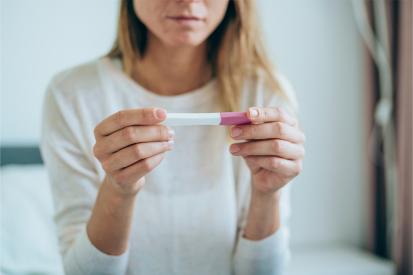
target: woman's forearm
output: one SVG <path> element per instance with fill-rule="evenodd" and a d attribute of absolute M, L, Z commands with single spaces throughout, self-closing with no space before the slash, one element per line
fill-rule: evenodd
<path fill-rule="evenodd" d="M 251 198 L 248 215 L 243 237 L 252 240 L 260 240 L 265 238 L 271 235 L 279 229 L 280 225 L 280 214 L 279 205 L 280 195 L 280 191 L 270 194 L 264 194 L 259 192 L 252 188 Z"/>
<path fill-rule="evenodd" d="M 92 214 L 87 226 L 87 231 L 89 239 L 96 248 L 105 253 L 111 255 L 119 255 L 127 250 L 133 215 L 136 195 L 124 195 L 120 194 L 114 190 L 115 186 L 106 177 L 99 190 L 99 191 Z"/>

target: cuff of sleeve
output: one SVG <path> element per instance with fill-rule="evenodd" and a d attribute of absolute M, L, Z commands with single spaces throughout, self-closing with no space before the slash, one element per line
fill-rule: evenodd
<path fill-rule="evenodd" d="M 86 226 L 78 238 L 74 247 L 74 254 L 75 260 L 80 270 L 85 274 L 122 274 L 125 272 L 128 260 L 129 253 L 129 249 L 120 255 L 111 255 L 104 253 L 95 247 L 91 242 L 87 234 Z"/>
<path fill-rule="evenodd" d="M 238 244 L 237 251 L 238 257 L 252 259 L 264 259 L 270 257 L 274 257 L 275 255 L 284 254 L 284 255 L 289 254 L 289 250 L 288 243 L 289 245 L 288 237 L 288 231 L 286 227 L 281 226 L 278 230 L 271 235 L 261 240 L 249 240 L 243 237 L 243 231 L 241 233 Z"/>

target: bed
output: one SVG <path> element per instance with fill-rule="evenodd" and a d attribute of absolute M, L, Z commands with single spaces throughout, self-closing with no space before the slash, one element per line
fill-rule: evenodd
<path fill-rule="evenodd" d="M 0 241 L 1 245 L 0 250 L 2 257 L 0 269 L 0 274 L 51 274 L 56 275 L 63 274 L 61 259 L 59 254 L 53 219 L 53 206 L 46 171 L 43 165 L 39 149 L 35 146 L 9 146 L 1 148 L 1 185 L 0 216 L 1 228 Z M 328 275 L 332 274 L 339 275 L 389 275 L 394 274 L 394 267 L 392 263 L 374 256 L 351 245 L 335 244 L 322 244 L 309 246 L 297 245 L 292 248 L 293 259 L 287 274 L 292 275 Z"/>

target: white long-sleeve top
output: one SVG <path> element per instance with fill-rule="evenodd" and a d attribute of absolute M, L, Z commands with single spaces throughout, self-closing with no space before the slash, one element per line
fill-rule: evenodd
<path fill-rule="evenodd" d="M 44 102 L 41 151 L 48 170 L 54 202 L 58 236 L 65 270 L 67 274 L 216 274 L 281 274 L 289 257 L 289 233 L 288 229 L 289 203 L 288 187 L 283 188 L 281 194 L 281 227 L 273 234 L 262 240 L 254 241 L 243 238 L 242 233 L 249 204 L 251 178 L 249 170 L 242 158 L 233 156 L 228 152 L 229 140 L 225 126 L 175 126 L 175 144 L 173 150 L 167 153 L 162 163 L 146 176 L 146 184 L 139 193 L 136 202 L 128 250 L 120 256 L 107 255 L 93 246 L 86 233 L 86 225 L 91 215 L 99 187 L 105 175 L 100 163 L 93 157 L 92 148 L 95 142 L 93 130 L 98 123 L 108 116 L 122 109 L 153 106 L 162 107 L 171 112 L 213 112 L 226 111 L 219 108 L 220 96 L 215 79 L 202 87 L 191 92 L 175 96 L 161 96 L 146 90 L 123 73 L 120 60 L 105 58 L 60 73 L 51 80 Z M 264 87 L 261 78 L 247 81 L 242 92 L 241 111 L 250 106 L 292 106 Z M 283 77 L 277 76 L 284 90 L 294 99 L 292 88 Z"/>

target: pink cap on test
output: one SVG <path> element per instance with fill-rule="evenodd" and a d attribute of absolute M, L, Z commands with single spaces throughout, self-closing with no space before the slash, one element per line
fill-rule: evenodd
<path fill-rule="evenodd" d="M 245 112 L 222 112 L 221 114 L 220 112 L 221 120 L 220 125 L 233 125 L 250 124 L 251 122 L 251 120 L 247 117 L 247 113 Z"/>

